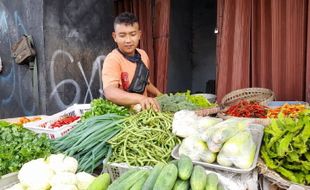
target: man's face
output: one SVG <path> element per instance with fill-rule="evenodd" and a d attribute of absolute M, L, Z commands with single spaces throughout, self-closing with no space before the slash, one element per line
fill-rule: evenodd
<path fill-rule="evenodd" d="M 127 24 L 129 25 L 121 24 L 116 24 L 114 28 L 115 31 L 112 34 L 114 40 L 117 44 L 118 48 L 124 53 L 130 56 L 133 56 L 137 47 L 138 46 L 141 34 L 138 23 L 134 23 L 133 25 Z"/>

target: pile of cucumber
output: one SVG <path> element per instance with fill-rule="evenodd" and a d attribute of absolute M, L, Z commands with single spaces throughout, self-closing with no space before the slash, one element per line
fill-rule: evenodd
<path fill-rule="evenodd" d="M 219 181 L 217 174 L 213 173 L 206 174 L 204 168 L 198 165 L 194 166 L 191 160 L 188 156 L 181 155 L 180 160 L 175 160 L 167 164 L 159 163 L 151 170 L 143 170 L 131 169 L 126 172 L 113 182 L 108 188 L 108 190 L 190 190 L 225 190 Z"/>

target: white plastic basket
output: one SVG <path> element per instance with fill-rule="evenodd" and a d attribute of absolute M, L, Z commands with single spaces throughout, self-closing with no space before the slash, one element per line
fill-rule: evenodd
<path fill-rule="evenodd" d="M 63 111 L 47 117 L 41 120 L 33 122 L 30 122 L 23 125 L 24 127 L 37 133 L 43 133 L 47 134 L 50 139 L 55 139 L 63 136 L 68 133 L 68 132 L 74 128 L 79 119 L 67 125 L 64 125 L 58 128 L 45 128 L 46 124 L 50 124 L 58 120 L 67 116 L 82 116 L 84 112 L 88 111 L 91 107 L 90 104 L 74 104 L 73 106 L 69 107 Z"/>
<path fill-rule="evenodd" d="M 13 172 L 15 173 L 10 173 L 3 176 L 0 176 L 0 190 L 4 190 L 11 187 L 16 184 L 19 183 L 18 176 L 18 172 Z"/>
<path fill-rule="evenodd" d="M 133 166 L 129 166 L 128 164 L 124 163 L 108 163 L 104 165 L 104 168 L 105 172 L 109 173 L 110 176 L 112 181 L 116 180 L 119 177 L 124 173 L 130 169 L 148 170 L 152 169 L 154 167 L 148 166 L 141 167 Z"/>

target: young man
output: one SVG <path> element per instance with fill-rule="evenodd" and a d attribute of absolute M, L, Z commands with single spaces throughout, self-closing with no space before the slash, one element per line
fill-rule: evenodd
<path fill-rule="evenodd" d="M 150 82 L 148 69 L 149 67 L 149 59 L 145 51 L 137 48 L 141 35 L 137 18 L 131 13 L 125 12 L 116 17 L 114 23 L 114 31 L 112 36 L 118 47 L 108 54 L 103 64 L 102 75 L 104 94 L 107 99 L 119 105 L 133 105 L 140 104 L 143 110 L 144 109 L 154 108 L 156 110 L 160 110 L 159 105 L 155 98 L 147 97 L 147 93 L 157 96 L 162 93 Z"/>

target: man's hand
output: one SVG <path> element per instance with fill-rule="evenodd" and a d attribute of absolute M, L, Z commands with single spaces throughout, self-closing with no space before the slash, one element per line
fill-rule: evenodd
<path fill-rule="evenodd" d="M 156 111 L 160 111 L 160 107 L 156 99 L 155 98 L 147 97 L 143 97 L 139 102 L 139 103 L 144 111 L 144 109 L 148 109 L 152 108 Z"/>

